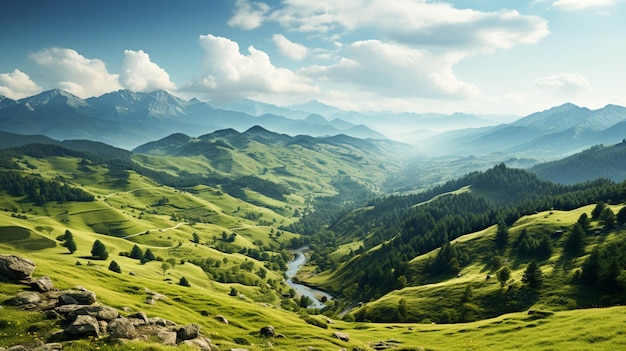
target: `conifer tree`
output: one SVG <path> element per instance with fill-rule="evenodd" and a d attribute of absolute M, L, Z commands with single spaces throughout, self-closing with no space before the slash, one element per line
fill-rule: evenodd
<path fill-rule="evenodd" d="M 66 230 L 64 234 L 64 242 L 63 246 L 64 246 L 68 249 L 71 254 L 75 252 L 77 250 L 77 246 L 73 238 L 73 234 L 68 230 Z"/>
<path fill-rule="evenodd" d="M 130 257 L 134 259 L 142 259 L 144 255 L 143 251 L 135 244 L 132 248 L 130 253 Z"/>
<path fill-rule="evenodd" d="M 149 262 L 157 259 L 156 258 L 156 257 L 151 250 L 151 249 L 148 248 L 145 252 L 143 256 L 142 262 Z"/>
<path fill-rule="evenodd" d="M 189 281 L 184 277 L 184 276 L 180 278 L 179 285 L 189 287 L 190 285 Z"/>
<path fill-rule="evenodd" d="M 93 245 L 91 252 L 93 258 L 99 259 L 101 260 L 105 260 L 108 258 L 108 254 L 106 246 L 99 240 L 96 240 Z"/>
<path fill-rule="evenodd" d="M 542 282 L 542 272 L 538 264 L 533 259 L 528 265 L 524 273 L 521 281 L 533 288 L 540 286 Z"/>
<path fill-rule="evenodd" d="M 117 262 L 113 260 L 110 264 L 108 268 L 110 270 L 117 273 L 121 273 L 121 268 Z"/>

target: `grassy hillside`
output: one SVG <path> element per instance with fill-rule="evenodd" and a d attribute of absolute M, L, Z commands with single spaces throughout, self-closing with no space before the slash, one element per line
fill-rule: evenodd
<path fill-rule="evenodd" d="M 330 302 L 325 314 L 300 307 L 298 297 L 292 298 L 282 275 L 293 244 L 310 243 L 317 266 L 306 267 L 307 281 L 348 296 L 359 273 L 352 264 L 360 258 L 386 251 L 401 232 L 368 231 L 353 219 L 364 216 L 377 221 L 381 203 L 376 201 L 336 222 L 328 214 L 355 206 L 357 195 L 380 192 L 387 173 L 401 167 L 399 160 L 383 159 L 389 149 L 357 144 L 335 139 L 316 146 L 299 142 L 268 146 L 267 134 L 262 131 L 252 138 L 227 141 L 240 143 L 235 150 L 216 140 L 210 141 L 229 155 L 215 160 L 203 153 L 169 156 L 132 155 L 123 160 L 78 153 L 69 155 L 43 150 L 13 159 L 18 168 L 0 171 L 43 182 L 17 197 L 10 189 L 0 190 L 0 252 L 17 254 L 37 262 L 36 277 L 50 275 L 58 288 L 82 286 L 95 292 L 102 303 L 166 318 L 180 324 L 197 323 L 214 344 L 225 350 L 241 347 L 250 350 L 310 350 L 373 349 L 381 341 L 400 350 L 430 350 L 505 349 L 618 348 L 626 343 L 624 331 L 595 327 L 601 322 L 609 326 L 620 326 L 624 321 L 622 308 L 564 311 L 573 308 L 590 307 L 602 296 L 581 292 L 573 278 L 592 248 L 621 240 L 624 234 L 622 227 L 587 237 L 585 251 L 577 256 L 563 256 L 562 236 L 553 238 L 554 251 L 539 262 L 545 278 L 542 290 L 531 290 L 519 282 L 529 260 L 514 250 L 524 227 L 532 234 L 568 231 L 582 213 L 592 213 L 593 205 L 562 211 L 543 211 L 521 217 L 509 226 L 508 246 L 500 252 L 494 248 L 495 225 L 453 238 L 451 244 L 466 256 L 458 272 L 422 274 L 422 269 L 438 257 L 440 249 L 407 255 L 407 264 L 401 267 L 406 283 L 342 316 L 359 301 L 346 299 Z M 24 287 L 0 282 L 0 348 L 45 337 L 58 327 L 51 321 L 8 305 L 7 300 Z M 444 203 L 458 195 L 486 194 L 499 199 L 507 197 L 495 190 L 462 184 L 418 201 L 405 201 L 411 211 Z M 109 344 L 107 340 L 92 339 L 72 342 L 63 349 L 169 349 L 165 347 L 136 341 L 124 346 Z M 92 201 L 65 201 L 62 196 L 41 198 L 45 182 L 56 182 L 92 195 Z M 494 275 L 495 256 L 511 268 L 511 277 L 503 288 L 495 278 L 485 279 L 486 274 Z M 319 236 L 287 230 L 303 223 L 322 223 Z M 110 256 L 104 261 L 92 257 L 91 248 L 97 239 L 105 245 Z M 259 337 L 259 329 L 269 324 L 286 337 L 268 340 Z M 326 248 L 336 269 L 315 275 Z M 78 249 L 71 254 L 60 238 L 69 229 Z M 129 257 L 135 245 L 144 253 L 151 252 L 155 258 L 143 260 Z M 283 196 L 274 196 L 261 187 L 277 185 L 288 189 Z M 400 313 L 404 323 L 370 323 Z M 145 302 L 151 291 L 166 296 L 152 305 Z M 351 335 L 348 342 L 331 336 L 336 330 Z M 108 270 L 111 260 L 120 264 L 121 274 Z M 603 228 L 602 221 L 593 221 L 588 232 Z M 192 284 L 189 288 L 178 284 L 183 276 Z M 229 324 L 218 322 L 217 315 L 227 317 Z M 610 208 L 617 214 L 622 205 L 612 204 Z M 350 228 L 335 237 L 332 230 Z M 268 183 L 240 177 L 252 175 Z M 462 319 L 473 323 L 448 324 Z"/>

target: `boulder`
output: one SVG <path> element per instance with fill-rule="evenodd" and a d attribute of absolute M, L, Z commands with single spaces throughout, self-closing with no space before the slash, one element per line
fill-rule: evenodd
<path fill-rule="evenodd" d="M 32 277 L 32 273 L 36 266 L 34 262 L 30 260 L 14 255 L 0 255 L 0 280 L 11 281 L 17 281 L 30 280 Z"/>
<path fill-rule="evenodd" d="M 210 351 L 212 350 L 211 345 L 212 345 L 209 339 L 202 336 L 200 336 L 193 339 L 183 341 L 182 344 L 185 345 L 195 346 L 197 348 L 203 351 Z"/>
<path fill-rule="evenodd" d="M 197 338 L 199 336 L 200 326 L 194 323 L 181 327 L 177 330 L 177 339 L 182 340 L 189 340 Z"/>
<path fill-rule="evenodd" d="M 265 326 L 260 329 L 260 335 L 261 337 L 272 338 L 275 336 L 275 331 L 272 325 L 268 326 Z"/>
<path fill-rule="evenodd" d="M 157 337 L 163 345 L 168 346 L 174 346 L 178 344 L 176 344 L 177 336 L 177 332 L 161 331 L 157 333 Z"/>
<path fill-rule="evenodd" d="M 74 320 L 80 315 L 89 315 L 95 317 L 97 320 L 110 321 L 119 317 L 119 311 L 113 307 L 102 305 L 103 306 L 95 305 L 70 305 L 75 308 L 69 310 L 66 314 L 68 320 Z"/>
<path fill-rule="evenodd" d="M 12 300 L 13 304 L 17 306 L 21 306 L 31 308 L 41 301 L 41 297 L 40 293 L 31 291 L 20 291 Z"/>
<path fill-rule="evenodd" d="M 127 318 L 132 319 L 136 319 L 141 321 L 143 322 L 139 324 L 148 324 L 149 322 L 149 320 L 145 312 L 141 311 L 136 313 L 135 313 L 128 316 Z"/>
<path fill-rule="evenodd" d="M 117 338 L 134 339 L 138 337 L 135 327 L 131 321 L 125 318 L 117 318 L 110 321 L 107 326 L 107 331 L 112 337 Z"/>
<path fill-rule="evenodd" d="M 71 289 L 67 290 L 57 291 L 50 294 L 51 297 L 58 297 L 60 305 L 71 304 L 90 305 L 96 302 L 97 298 L 95 293 L 86 289 Z"/>
<path fill-rule="evenodd" d="M 99 323 L 95 317 L 88 315 L 79 315 L 74 322 L 71 323 L 65 330 L 66 333 L 74 336 L 85 337 L 90 336 L 99 337 L 100 333 Z"/>
<path fill-rule="evenodd" d="M 349 335 L 345 333 L 337 332 L 333 332 L 332 336 L 340 340 L 345 341 L 349 341 L 350 339 Z"/>
<path fill-rule="evenodd" d="M 37 279 L 31 282 L 30 285 L 34 290 L 41 292 L 55 291 L 56 289 L 50 277 L 46 276 Z"/>
<path fill-rule="evenodd" d="M 153 318 L 148 318 L 148 323 L 151 324 L 164 327 L 171 327 L 176 326 L 176 323 L 160 317 L 151 317 Z"/>

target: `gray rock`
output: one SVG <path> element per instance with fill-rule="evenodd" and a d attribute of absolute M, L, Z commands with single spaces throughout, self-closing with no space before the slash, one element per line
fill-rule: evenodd
<path fill-rule="evenodd" d="M 148 324 L 151 324 L 164 327 L 171 327 L 176 326 L 176 323 L 173 322 L 160 317 L 151 317 L 153 318 L 148 318 Z"/>
<path fill-rule="evenodd" d="M 69 295 L 65 294 L 59 296 L 58 299 L 60 305 L 77 305 L 78 303 L 78 301 L 73 297 Z"/>
<path fill-rule="evenodd" d="M 37 303 L 41 302 L 41 297 L 40 293 L 31 291 L 20 291 L 12 300 L 13 304 L 17 306 L 28 306 L 32 307 Z"/>
<path fill-rule="evenodd" d="M 110 321 L 119 317 L 119 311 L 113 307 L 102 305 L 103 306 L 93 305 L 75 305 L 75 309 L 72 310 L 67 313 L 67 318 L 70 320 L 74 320 L 80 315 L 89 315 L 94 317 L 98 320 Z"/>
<path fill-rule="evenodd" d="M 95 317 L 88 315 L 79 315 L 74 322 L 71 323 L 65 330 L 66 333 L 75 336 L 83 337 L 90 336 L 99 337 L 100 333 L 99 323 Z"/>
<path fill-rule="evenodd" d="M 30 280 L 32 277 L 32 273 L 36 266 L 34 262 L 30 260 L 14 255 L 0 255 L 0 280 L 17 281 Z"/>
<path fill-rule="evenodd" d="M 189 340 L 197 338 L 199 335 L 200 330 L 200 326 L 196 324 L 190 324 L 185 326 L 181 327 L 177 330 L 177 338 L 180 340 Z"/>
<path fill-rule="evenodd" d="M 33 289 L 40 292 L 44 292 L 53 291 L 57 290 L 54 285 L 50 277 L 46 276 L 37 279 L 31 282 L 30 285 Z"/>
<path fill-rule="evenodd" d="M 268 326 L 265 326 L 260 329 L 260 335 L 261 337 L 272 338 L 275 336 L 275 331 L 272 325 Z"/>
<path fill-rule="evenodd" d="M 187 345 L 194 346 L 198 348 L 203 351 L 210 351 L 212 350 L 211 345 L 212 345 L 209 339 L 205 337 L 201 336 L 198 337 L 190 340 L 186 340 L 182 342 L 182 344 Z"/>
<path fill-rule="evenodd" d="M 128 316 L 129 319 L 135 319 L 142 320 L 144 325 L 149 323 L 149 320 L 145 312 L 141 311 L 136 313 L 135 313 Z"/>
<path fill-rule="evenodd" d="M 137 331 L 136 331 L 135 327 L 131 321 L 125 318 L 116 318 L 109 322 L 107 327 L 107 331 L 112 337 L 117 338 L 134 339 L 138 337 Z"/>
<path fill-rule="evenodd" d="M 61 350 L 63 349 L 63 345 L 60 343 L 49 343 L 37 348 L 36 351 L 48 351 Z"/>
<path fill-rule="evenodd" d="M 163 345 L 168 346 L 174 346 L 178 344 L 176 344 L 177 336 L 177 332 L 161 331 L 157 333 L 157 337 Z"/>
<path fill-rule="evenodd" d="M 218 315 L 214 318 L 221 323 L 225 324 L 229 324 L 228 320 L 225 317 L 221 315 Z"/>
<path fill-rule="evenodd" d="M 21 345 L 17 345 L 10 347 L 7 349 L 5 350 L 10 351 L 29 351 L 25 346 Z"/>
<path fill-rule="evenodd" d="M 71 300 L 68 298 L 73 298 L 77 304 L 86 305 L 90 305 L 96 302 L 97 298 L 95 293 L 91 291 L 84 289 L 80 290 L 74 289 L 59 291 L 59 300 L 64 299 Z"/>
<path fill-rule="evenodd" d="M 332 336 L 340 340 L 345 341 L 349 341 L 350 339 L 349 335 L 345 333 L 337 332 L 333 332 Z"/>

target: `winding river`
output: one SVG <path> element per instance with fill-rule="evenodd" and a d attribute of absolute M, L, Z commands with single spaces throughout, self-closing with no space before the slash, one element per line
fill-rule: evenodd
<path fill-rule="evenodd" d="M 287 284 L 294 289 L 301 295 L 309 297 L 312 301 L 312 303 L 309 307 L 320 309 L 326 306 L 317 298 L 324 297 L 328 300 L 332 299 L 331 295 L 325 292 L 297 283 L 293 282 L 292 278 L 296 276 L 296 274 L 300 267 L 306 263 L 306 257 L 303 253 L 308 250 L 308 247 L 302 247 L 292 251 L 295 256 L 294 260 L 287 263 L 288 269 L 286 272 L 287 279 L 286 280 Z"/>

